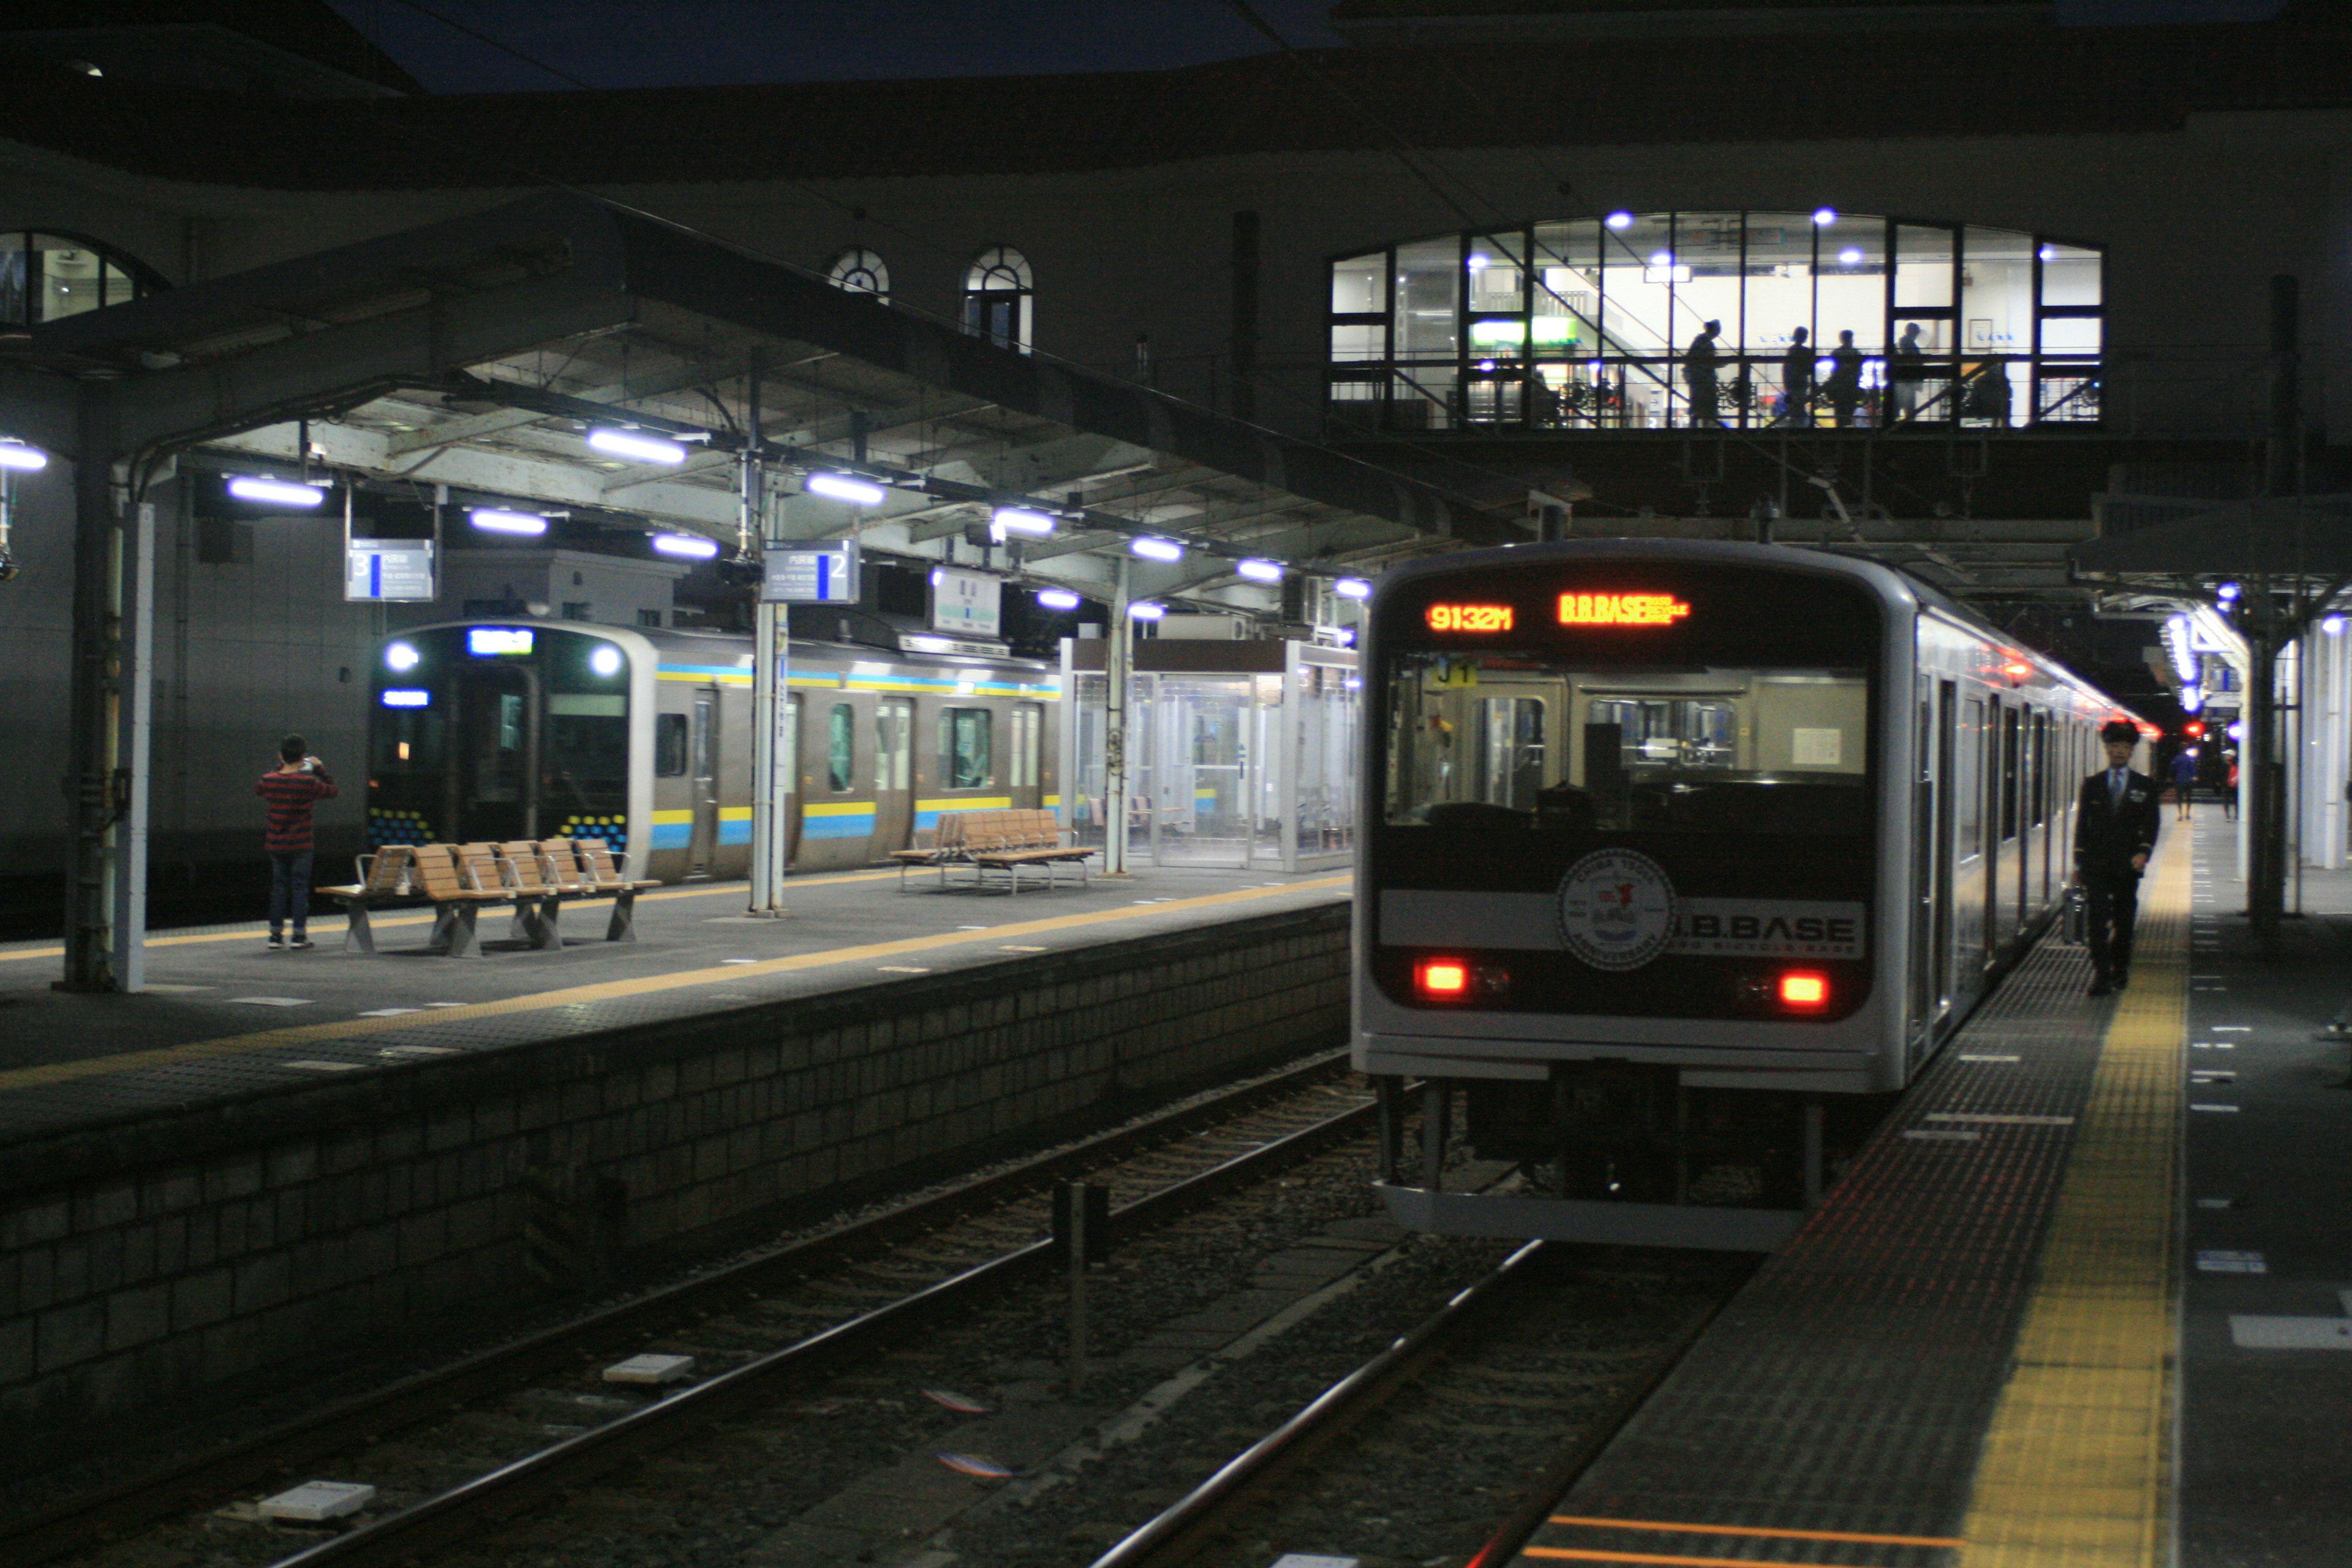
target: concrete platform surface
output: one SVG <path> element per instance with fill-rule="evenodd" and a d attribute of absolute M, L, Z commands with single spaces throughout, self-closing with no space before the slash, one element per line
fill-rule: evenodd
<path fill-rule="evenodd" d="M 935 878 L 881 869 L 792 880 L 786 920 L 747 916 L 742 882 L 688 885 L 640 895 L 635 943 L 605 942 L 603 902 L 567 906 L 562 951 L 534 951 L 509 937 L 506 911 L 484 912 L 485 957 L 457 960 L 423 952 L 431 917 L 424 909 L 379 912 L 376 954 L 344 952 L 341 917 L 313 918 L 314 952 L 270 952 L 260 922 L 154 933 L 148 948 L 148 987 L 142 994 L 79 995 L 51 990 L 62 954 L 57 942 L 0 946 L 0 1142 L 298 1081 L 822 994 L 900 975 L 927 974 L 1326 904 L 1349 896 L 1351 874 L 1290 876 L 1259 870 L 1147 868 L 1127 878 L 1006 892 L 939 888 Z"/>
<path fill-rule="evenodd" d="M 2232 828 L 2214 806 L 2200 806 L 2192 927 L 2187 1079 L 2179 1563 L 2184 1568 L 2289 1568 L 2352 1562 L 2352 1515 L 2344 1508 L 2352 1415 L 2352 1044 L 2315 1037 L 2352 995 L 2352 873 L 2305 869 L 2276 962 L 2257 957 L 2246 921 Z"/>

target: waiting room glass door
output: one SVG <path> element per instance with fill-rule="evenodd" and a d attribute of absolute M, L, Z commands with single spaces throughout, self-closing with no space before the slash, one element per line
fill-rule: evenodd
<path fill-rule="evenodd" d="M 1249 730 L 1251 687 L 1247 678 L 1199 678 L 1162 675 L 1153 707 L 1151 789 L 1153 858 L 1155 865 L 1248 866 L 1253 842 L 1250 790 L 1251 754 Z"/>

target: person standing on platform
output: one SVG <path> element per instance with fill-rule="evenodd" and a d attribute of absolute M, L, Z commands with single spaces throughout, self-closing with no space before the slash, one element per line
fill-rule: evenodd
<path fill-rule="evenodd" d="M 319 758 L 308 752 L 307 742 L 299 735 L 289 735 L 279 743 L 279 765 L 261 777 L 254 792 L 268 803 L 265 844 L 271 864 L 268 950 L 310 950 L 314 945 L 305 934 L 314 855 L 313 810 L 317 802 L 337 796 L 337 785 Z M 286 925 L 290 919 L 291 941 L 286 939 Z"/>
<path fill-rule="evenodd" d="M 2088 994 L 2098 997 L 2126 986 L 2131 959 L 2138 884 L 2155 847 L 2160 828 L 2159 792 L 2154 781 L 2130 768 L 2131 756 L 2140 739 L 2137 726 L 2126 721 L 2114 721 L 2100 731 L 2110 766 L 2084 779 L 2079 795 L 2075 854 L 2077 880 L 2086 892 L 2089 946 L 2095 973 Z"/>
<path fill-rule="evenodd" d="M 2190 820 L 2192 797 L 2199 769 L 2199 751 L 2194 746 L 2183 746 L 2175 755 L 2171 763 L 2170 773 L 2176 797 L 2176 819 L 2183 821 Z"/>
<path fill-rule="evenodd" d="M 1822 386 L 1832 406 L 1835 426 L 1843 428 L 1853 426 L 1864 394 L 1862 377 L 1864 357 L 1855 343 L 1853 331 L 1841 331 L 1838 346 L 1830 352 L 1831 372 Z"/>
<path fill-rule="evenodd" d="M 1720 427 L 1718 366 L 1720 358 L 1717 343 L 1723 327 L 1720 321 L 1708 321 L 1692 342 L 1684 358 L 1684 374 L 1690 398 L 1692 426 L 1706 428 Z"/>
<path fill-rule="evenodd" d="M 1785 426 L 1810 425 L 1815 356 L 1810 344 L 1808 329 L 1799 326 L 1792 331 L 1790 347 L 1781 359 L 1782 399 L 1780 415 L 1774 423 Z"/>

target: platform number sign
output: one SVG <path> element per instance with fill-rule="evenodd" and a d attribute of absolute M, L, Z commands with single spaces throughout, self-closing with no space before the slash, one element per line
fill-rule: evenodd
<path fill-rule="evenodd" d="M 802 604 L 855 604 L 859 598 L 857 546 L 853 542 L 844 542 L 818 548 L 798 549 L 772 545 L 765 553 L 761 599 L 768 603 Z"/>

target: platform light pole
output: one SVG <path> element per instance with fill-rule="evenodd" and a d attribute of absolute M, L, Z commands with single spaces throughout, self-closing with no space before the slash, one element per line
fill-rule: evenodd
<path fill-rule="evenodd" d="M 1110 606 L 1110 624 L 1106 659 L 1107 679 L 1105 737 L 1106 762 L 1104 876 L 1128 876 L 1127 857 L 1129 833 L 1127 726 L 1133 632 L 1130 610 L 1129 563 L 1123 556 L 1118 562 Z"/>

